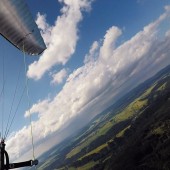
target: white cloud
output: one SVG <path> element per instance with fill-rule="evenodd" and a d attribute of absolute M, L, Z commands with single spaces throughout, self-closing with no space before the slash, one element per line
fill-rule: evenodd
<path fill-rule="evenodd" d="M 39 27 L 42 31 L 41 31 L 46 43 L 47 43 L 48 47 L 42 55 L 38 61 L 36 61 L 30 65 L 27 74 L 29 78 L 32 78 L 37 80 L 41 78 L 44 74 L 45 72 L 50 70 L 54 65 L 59 64 L 65 65 L 75 51 L 77 40 L 78 42 L 78 24 L 82 19 L 82 11 L 90 9 L 90 5 L 93 0 L 59 0 L 59 2 L 64 4 L 64 6 L 61 10 L 62 15 L 58 17 L 56 21 L 54 26 L 50 26 L 46 23 L 45 16 L 43 15 L 38 14 L 37 23 Z"/>
<path fill-rule="evenodd" d="M 91 59 L 86 60 L 83 66 L 74 71 L 68 78 L 62 90 L 52 99 L 41 101 L 33 105 L 29 112 L 32 114 L 37 114 L 39 119 L 33 122 L 33 127 L 35 129 L 35 143 L 39 142 L 46 137 L 60 130 L 67 128 L 73 120 L 82 115 L 91 118 L 111 104 L 112 104 L 115 98 L 119 97 L 128 90 L 129 90 L 155 73 L 161 68 L 169 64 L 170 64 L 169 55 L 170 40 L 167 33 L 160 41 L 157 37 L 159 33 L 158 29 L 161 23 L 168 15 L 167 11 L 156 20 L 157 21 L 151 23 L 129 40 L 125 42 L 117 47 L 115 43 L 118 38 L 122 33 L 120 29 L 116 27 L 112 27 L 107 31 L 102 43 L 94 42 L 88 54 L 86 57 Z M 32 146 L 28 145 L 31 143 L 28 138 L 29 127 L 24 127 L 24 128 L 8 139 L 7 148 L 13 148 L 8 150 L 16 157 Z M 78 123 L 80 124 L 86 123 L 84 119 Z M 22 148 L 23 140 L 24 140 L 26 144 Z M 25 115 L 28 116 L 28 110 Z M 25 148 L 26 145 L 29 148 Z M 18 149 L 20 146 L 20 152 Z"/>
<path fill-rule="evenodd" d="M 100 57 L 105 60 L 107 61 L 109 57 L 110 58 L 112 56 L 116 45 L 116 41 L 118 37 L 122 34 L 122 31 L 118 28 L 114 26 L 110 28 L 107 32 L 104 38 L 103 46 L 101 47 L 100 52 Z"/>
<path fill-rule="evenodd" d="M 65 69 L 63 69 L 58 72 L 54 74 L 52 74 L 52 78 L 53 78 L 51 82 L 51 84 L 57 85 L 55 84 L 61 84 L 63 81 L 65 77 L 66 79 L 67 75 L 67 70 Z"/>
<path fill-rule="evenodd" d="M 89 54 L 86 55 L 84 61 L 84 63 L 86 63 L 94 61 L 97 57 L 98 54 L 96 53 L 99 47 L 99 44 L 96 40 L 92 45 L 90 49 Z"/>
<path fill-rule="evenodd" d="M 45 43 L 47 47 L 47 49 L 50 44 L 52 36 L 51 34 L 53 27 L 48 24 L 46 20 L 46 15 L 41 15 L 39 12 L 37 15 L 36 23 L 38 26 L 38 27 L 41 31 L 41 36 L 42 34 Z"/>
<path fill-rule="evenodd" d="M 36 104 L 34 104 L 30 110 L 26 111 L 25 116 L 25 117 L 29 117 L 30 113 L 37 113 L 41 112 L 42 113 L 47 109 L 48 109 L 49 104 L 48 106 L 49 99 L 45 99 L 47 100 L 40 101 Z"/>

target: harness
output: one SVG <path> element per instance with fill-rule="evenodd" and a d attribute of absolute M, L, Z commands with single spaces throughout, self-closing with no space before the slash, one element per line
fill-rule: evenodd
<path fill-rule="evenodd" d="M 0 170 L 6 170 L 18 168 L 22 167 L 33 166 L 38 164 L 38 160 L 31 160 L 22 162 L 14 163 L 9 163 L 9 157 L 7 151 L 5 149 L 5 143 L 3 139 L 0 144 Z"/>

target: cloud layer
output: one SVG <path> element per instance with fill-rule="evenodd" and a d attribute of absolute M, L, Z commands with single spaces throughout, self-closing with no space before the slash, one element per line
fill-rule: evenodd
<path fill-rule="evenodd" d="M 54 98 L 42 100 L 35 104 L 30 109 L 30 114 L 38 114 L 38 120 L 33 122 L 33 128 L 37 130 L 34 133 L 35 139 L 35 143 L 38 143 L 45 138 L 57 132 L 70 127 L 70 123 L 78 117 L 76 116 L 85 116 L 89 118 L 89 119 L 93 117 L 115 101 L 117 97 L 119 97 L 123 94 L 154 74 L 160 69 L 170 63 L 169 57 L 170 37 L 169 31 L 163 33 L 163 37 L 159 38 L 162 34 L 160 27 L 162 21 L 163 21 L 169 17 L 169 7 L 166 7 L 166 11 L 155 21 L 146 26 L 129 40 L 118 46 L 115 45 L 120 35 L 121 37 L 122 31 L 117 27 L 113 26 L 107 30 L 102 42 L 94 42 L 88 54 L 85 56 L 84 65 L 71 73 L 68 77 L 66 82 L 62 89 Z M 8 141 L 7 147 L 12 155 L 16 158 L 31 148 L 29 136 L 29 127 L 24 127 L 24 128 L 12 135 Z M 28 110 L 25 115 L 26 116 L 30 115 L 29 114 Z M 81 123 L 85 123 L 84 118 Z M 62 63 L 65 63 L 65 58 Z M 48 62 L 46 63 L 48 68 Z M 28 148 L 24 147 L 28 145 Z"/>

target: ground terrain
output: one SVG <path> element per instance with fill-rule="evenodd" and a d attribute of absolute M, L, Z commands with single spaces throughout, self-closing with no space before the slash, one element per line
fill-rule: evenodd
<path fill-rule="evenodd" d="M 63 170 L 67 169 L 72 170 L 79 170 L 94 169 L 98 170 L 102 169 L 127 170 L 170 170 L 170 65 L 162 70 L 150 79 L 146 81 L 128 93 L 103 112 L 99 114 L 85 127 L 78 132 L 73 136 L 67 139 L 46 153 L 41 158 L 41 162 L 38 168 L 40 170 L 49 170 L 56 169 Z"/>

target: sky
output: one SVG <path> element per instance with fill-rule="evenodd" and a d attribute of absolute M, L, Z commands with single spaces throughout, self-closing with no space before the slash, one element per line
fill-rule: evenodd
<path fill-rule="evenodd" d="M 1 117 L 1 134 L 5 130 L 9 112 L 16 114 L 13 124 L 9 130 L 9 134 L 6 141 L 6 147 L 12 161 L 13 160 L 32 158 L 32 152 L 30 128 L 30 114 L 32 118 L 32 124 L 35 148 L 35 156 L 38 156 L 67 137 L 75 132 L 86 124 L 96 115 L 100 113 L 115 102 L 119 98 L 145 80 L 153 75 L 161 69 L 170 64 L 170 5 L 169 0 L 73 0 L 50 0 L 52 1 L 31 0 L 27 1 L 27 3 L 44 39 L 47 49 L 39 56 L 26 56 L 27 68 L 26 74 L 24 73 L 23 53 L 10 44 L 0 36 L 0 57 L 1 63 L 0 77 L 1 81 L 0 88 L 3 88 L 3 81 L 5 78 L 4 91 L 0 102 L 1 110 L 1 114 L 4 115 L 4 122 Z M 28 78 L 29 99 L 25 92 L 18 107 L 19 102 L 24 88 L 26 75 Z M 16 95 L 14 95 L 17 83 L 19 81 Z M 2 64 L 4 61 L 4 69 Z M 13 97 L 15 96 L 14 104 Z"/>

